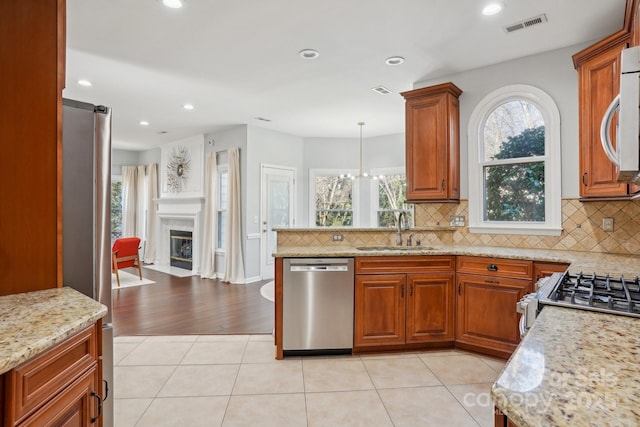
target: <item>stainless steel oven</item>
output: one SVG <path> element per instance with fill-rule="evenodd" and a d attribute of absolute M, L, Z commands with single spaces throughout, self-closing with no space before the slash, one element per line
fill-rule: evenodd
<path fill-rule="evenodd" d="M 541 279 L 537 284 L 537 293 L 525 295 L 517 304 L 517 311 L 522 314 L 520 321 L 520 332 L 523 336 L 533 324 L 538 313 L 546 306 L 558 306 L 635 317 L 640 317 L 640 282 L 638 278 L 628 279 L 622 277 L 612 277 L 607 275 L 587 274 L 572 274 L 568 271 L 564 273 L 555 273 L 551 276 Z"/>

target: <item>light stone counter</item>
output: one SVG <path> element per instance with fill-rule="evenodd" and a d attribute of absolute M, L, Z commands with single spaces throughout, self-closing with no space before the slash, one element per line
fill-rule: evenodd
<path fill-rule="evenodd" d="M 600 275 L 611 274 L 613 277 L 623 275 L 627 278 L 634 278 L 640 274 L 640 255 L 624 255 L 589 252 L 513 248 L 482 246 L 434 245 L 425 245 L 422 249 L 412 248 L 381 250 L 360 250 L 353 247 L 337 245 L 326 245 L 324 246 L 304 246 L 279 248 L 273 256 L 280 257 L 341 257 L 364 256 L 379 256 L 436 255 L 463 255 L 519 259 L 550 262 L 570 263 L 569 271 L 573 273 L 584 272 L 585 274 L 594 272 Z"/>
<path fill-rule="evenodd" d="M 492 389 L 495 404 L 514 422 L 521 427 L 580 426 L 631 426 L 636 427 L 640 425 L 640 319 L 566 308 L 547 306 L 541 312 L 535 323 L 518 347 Z"/>
<path fill-rule="evenodd" d="M 66 287 L 4 296 L 0 296 L 0 375 L 8 371 L 87 327 L 106 315 L 107 307 L 77 291 Z"/>

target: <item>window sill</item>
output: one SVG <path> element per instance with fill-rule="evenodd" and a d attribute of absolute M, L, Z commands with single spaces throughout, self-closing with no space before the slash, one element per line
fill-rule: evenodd
<path fill-rule="evenodd" d="M 537 226 L 533 227 L 527 224 L 520 225 L 477 225 L 469 226 L 469 232 L 476 234 L 506 234 L 529 235 L 560 236 L 563 227 L 545 226 Z"/>

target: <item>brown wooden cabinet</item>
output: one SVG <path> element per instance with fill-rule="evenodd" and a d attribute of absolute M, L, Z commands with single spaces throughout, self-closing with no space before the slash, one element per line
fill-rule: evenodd
<path fill-rule="evenodd" d="M 534 285 L 541 278 L 550 276 L 554 273 L 562 273 L 566 271 L 569 265 L 565 263 L 556 263 L 538 262 L 534 262 L 533 267 L 533 279 Z"/>
<path fill-rule="evenodd" d="M 460 197 L 459 109 L 458 99 L 462 91 L 452 83 L 445 83 L 439 85 L 407 91 L 402 94 L 406 101 L 406 161 L 407 201 L 415 202 L 422 201 L 458 202 Z"/>
<path fill-rule="evenodd" d="M 50 349 L 4 374 L 2 380 L 5 396 L 3 403 L 3 425 L 8 426 L 102 426 L 100 393 L 102 389 L 100 358 L 101 322 L 98 322 Z"/>
<path fill-rule="evenodd" d="M 62 283 L 61 252 L 61 179 L 60 148 L 62 105 L 62 92 L 65 80 L 65 0 L 23 0 L 0 2 L 0 61 L 3 70 L 0 82 L 0 95 L 3 105 L 0 115 L 0 137 L 5 161 L 3 167 L 4 182 L 0 188 L 0 199 L 3 207 L 0 211 L 0 253 L 2 257 L 0 272 L 0 295 L 4 295 L 56 287 Z"/>
<path fill-rule="evenodd" d="M 354 349 L 390 346 L 396 348 L 413 344 L 438 343 L 452 343 L 454 338 L 454 301 L 453 296 L 454 262 L 451 256 L 369 257 L 356 258 L 354 341 Z"/>
<path fill-rule="evenodd" d="M 518 322 L 520 317 L 516 311 L 516 303 L 527 293 L 531 292 L 532 261 L 522 260 L 509 260 L 494 258 L 459 256 L 457 260 L 456 275 L 457 288 L 456 311 L 456 346 L 505 358 L 509 357 L 520 341 Z"/>

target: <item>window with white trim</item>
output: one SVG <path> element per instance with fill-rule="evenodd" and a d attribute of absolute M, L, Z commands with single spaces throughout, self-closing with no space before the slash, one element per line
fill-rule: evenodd
<path fill-rule="evenodd" d="M 511 85 L 499 89 L 486 96 L 474 109 L 469 122 L 469 224 L 471 232 L 488 233 L 559 235 L 561 231 L 560 117 L 557 107 L 549 95 L 536 87 L 525 85 Z"/>
<path fill-rule="evenodd" d="M 371 225 L 377 227 L 396 227 L 398 217 L 401 212 L 405 212 L 405 218 L 409 226 L 413 226 L 414 221 L 413 204 L 406 203 L 406 176 L 403 169 L 398 168 L 391 168 L 372 171 L 373 174 L 384 177 L 372 181 L 371 192 L 371 199 L 372 211 Z"/>
<path fill-rule="evenodd" d="M 357 206 L 357 182 L 349 178 L 339 176 L 345 171 L 329 170 L 318 170 L 311 169 L 309 174 L 310 178 L 310 193 L 312 196 L 310 199 L 310 225 L 318 227 L 353 227 L 355 224 L 354 206 Z"/>

